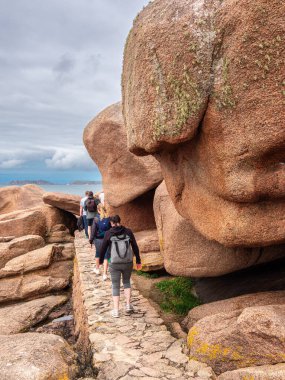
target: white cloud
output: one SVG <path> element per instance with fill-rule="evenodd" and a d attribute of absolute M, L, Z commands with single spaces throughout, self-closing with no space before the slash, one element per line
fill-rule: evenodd
<path fill-rule="evenodd" d="M 78 169 L 87 170 L 94 170 L 95 165 L 84 148 L 82 147 L 73 147 L 69 149 L 59 149 L 54 153 L 52 157 L 45 160 L 46 165 L 49 169 L 62 170 Z"/>
<path fill-rule="evenodd" d="M 3 169 L 11 169 L 19 167 L 25 162 L 24 160 L 16 159 L 10 159 L 12 160 L 8 160 L 0 162 L 0 168 Z"/>
<path fill-rule="evenodd" d="M 86 0 L 52 0 L 46 1 L 14 0 L 1 2 L 0 25 L 0 81 L 1 85 L 0 100 L 0 162 L 12 161 L 4 165 L 12 165 L 21 160 L 26 161 L 25 166 L 33 160 L 35 165 L 41 163 L 55 169 L 81 167 L 80 161 L 86 167 L 91 168 L 92 161 L 78 147 L 82 140 L 83 129 L 88 122 L 104 108 L 115 102 L 119 101 L 121 96 L 120 79 L 124 43 L 133 20 L 137 13 L 149 0 L 106 0 L 102 1 Z M 3 158 L 3 150 L 10 151 Z M 52 148 L 47 151 L 44 145 Z M 78 148 L 72 149 L 73 144 Z"/>

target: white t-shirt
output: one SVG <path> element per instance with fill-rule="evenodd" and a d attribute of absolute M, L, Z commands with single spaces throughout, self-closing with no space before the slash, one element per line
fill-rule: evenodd
<path fill-rule="evenodd" d="M 80 205 L 83 209 L 83 211 L 82 215 L 86 215 L 87 213 L 84 209 L 84 204 L 88 197 L 86 195 L 85 197 L 81 199 L 80 204 Z"/>
<path fill-rule="evenodd" d="M 104 192 L 101 192 L 99 195 L 100 202 L 101 202 L 104 207 Z"/>

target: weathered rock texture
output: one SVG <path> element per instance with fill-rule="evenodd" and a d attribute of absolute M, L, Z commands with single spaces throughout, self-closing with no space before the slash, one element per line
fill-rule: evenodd
<path fill-rule="evenodd" d="M 79 215 L 80 211 L 80 203 L 81 197 L 78 195 L 67 194 L 58 192 L 59 193 L 53 192 L 48 192 L 43 194 L 43 201 L 44 203 L 57 208 L 67 211 L 76 215 Z"/>
<path fill-rule="evenodd" d="M 5 336 L 0 336 L 0 345 L 1 349 L 0 362 L 0 378 L 4 380 L 64 380 L 68 379 L 75 380 L 78 370 L 76 363 L 76 356 L 72 349 L 61 337 L 50 334 L 27 333 Z"/>
<path fill-rule="evenodd" d="M 45 319 L 49 314 L 52 310 L 61 305 L 67 301 L 67 296 L 49 296 L 46 297 L 1 308 L 0 309 L 0 335 L 6 335 L 15 334 L 27 331 L 31 327 L 37 324 Z"/>
<path fill-rule="evenodd" d="M 148 157 L 140 158 L 129 152 L 127 146 L 127 139 L 123 120 L 121 103 L 116 103 L 103 111 L 87 125 L 84 131 L 84 143 L 91 157 L 97 165 L 102 175 L 103 183 L 106 199 L 111 206 L 118 207 L 126 204 L 157 186 L 162 181 L 162 176 L 159 163 L 152 157 Z"/>
<path fill-rule="evenodd" d="M 4 243 L 0 243 L 0 269 L 9 261 L 30 251 L 41 248 L 45 245 L 44 239 L 38 235 L 27 235 L 17 238 L 13 239 L 9 242 Z"/>
<path fill-rule="evenodd" d="M 27 235 L 39 235 L 43 237 L 46 237 L 53 227 L 57 224 L 63 224 L 69 227 L 70 232 L 74 231 L 76 227 L 76 218 L 71 214 L 65 211 L 49 206 L 44 206 L 39 208 L 28 209 L 24 211 L 17 211 L 0 216 L 0 236 L 7 236 L 12 235 L 16 237 L 19 237 Z"/>
<path fill-rule="evenodd" d="M 107 208 L 110 215 L 114 215 L 118 214 L 121 218 L 121 223 L 125 226 L 132 229 L 135 232 L 154 229 L 156 226 L 154 217 L 153 206 L 154 190 L 151 190 L 130 202 L 123 205 L 119 207 L 113 207 L 107 204 Z"/>
<path fill-rule="evenodd" d="M 283 364 L 269 365 L 239 369 L 234 371 L 226 372 L 222 374 L 218 377 L 218 380 L 281 380 L 285 379 L 285 363 L 281 363 Z"/>
<path fill-rule="evenodd" d="M 63 246 L 59 247 L 51 244 L 38 249 L 31 251 L 20 256 L 14 258 L 7 262 L 4 267 L 0 269 L 0 279 L 5 277 L 22 274 L 42 269 L 47 268 L 53 263 L 51 262 L 58 261 L 62 256 Z"/>
<path fill-rule="evenodd" d="M 228 313 L 222 313 L 206 317 L 198 321 L 190 330 L 188 336 L 188 344 L 190 348 L 190 357 L 206 363 L 212 367 L 216 374 L 244 367 L 250 367 L 260 365 L 276 364 L 284 361 L 285 337 L 285 305 L 277 305 L 249 307 L 241 311 L 239 310 Z"/>
<path fill-rule="evenodd" d="M 46 205 L 42 201 L 42 191 L 40 191 L 40 202 L 37 198 L 39 192 L 36 187 L 34 199 L 24 187 L 6 193 L 0 192 L 0 206 L 4 205 L 1 210 L 11 211 L 14 207 L 16 211 L 0 214 L 0 348 L 0 378 L 4 380 L 32 380 L 58 380 L 75 379 L 78 371 L 76 364 L 76 355 L 64 340 L 58 336 L 37 334 L 16 334 L 28 331 L 32 327 L 45 320 L 53 310 L 67 301 L 65 289 L 69 287 L 71 282 L 74 252 L 73 238 L 71 234 L 75 231 L 76 219 L 74 215 L 64 210 Z M 9 199 L 5 203 L 4 195 Z M 45 245 L 46 241 L 54 243 Z"/>
<path fill-rule="evenodd" d="M 139 248 L 142 265 L 142 271 L 152 271 L 159 270 L 164 268 L 163 258 L 161 254 L 159 244 L 157 230 L 150 230 L 146 231 L 137 232 L 135 235 Z"/>
<path fill-rule="evenodd" d="M 67 287 L 70 283 L 72 272 L 72 261 L 65 261 L 61 262 L 55 262 L 47 268 L 12 277 L 2 278 L 0 281 L 0 303 L 5 303 L 13 301 L 18 301 L 45 294 L 62 290 Z"/>
<path fill-rule="evenodd" d="M 188 315 L 183 322 L 184 327 L 188 330 L 197 322 L 202 319 L 208 316 L 212 316 L 221 312 L 225 313 L 229 313 L 235 311 L 241 311 L 246 308 L 256 306 L 276 305 L 285 304 L 285 291 L 277 291 L 273 292 L 263 292 L 245 295 L 220 301 L 208 303 L 203 305 L 198 306 L 191 310 Z"/>
<path fill-rule="evenodd" d="M 36 207 L 43 205 L 42 196 L 44 192 L 40 187 L 30 184 L 32 185 L 25 185 L 20 187 L 16 186 L 12 186 L 6 187 L 0 189 L 0 214 L 4 214 L 20 210 Z"/>
<path fill-rule="evenodd" d="M 266 262 L 285 256 L 285 246 L 281 246 L 266 247 L 261 250 L 260 248 L 231 248 L 225 247 L 215 241 L 211 241 L 206 238 L 197 231 L 190 222 L 182 218 L 176 210 L 168 193 L 164 181 L 156 190 L 154 201 L 154 210 L 156 223 L 158 231 L 161 250 L 164 260 L 164 264 L 167 271 L 173 275 L 199 277 L 217 276 L 255 265 L 259 263 Z"/>
<path fill-rule="evenodd" d="M 169 193 L 179 213 L 186 219 L 205 237 L 230 247 L 249 246 L 264 246 L 285 242 L 285 180 L 284 149 L 285 143 L 284 112 L 284 68 L 285 46 L 284 42 L 285 26 L 284 20 L 285 2 L 261 0 L 257 3 L 249 0 L 233 1 L 160 0 L 151 2 L 136 19 L 126 44 L 123 74 L 123 109 L 130 150 L 138 154 L 153 153 L 160 162 Z"/>
<path fill-rule="evenodd" d="M 69 230 L 65 225 L 61 224 L 55 224 L 51 229 L 47 237 L 47 243 L 65 243 L 72 242 L 74 241 L 74 237 L 70 235 L 70 231 Z"/>

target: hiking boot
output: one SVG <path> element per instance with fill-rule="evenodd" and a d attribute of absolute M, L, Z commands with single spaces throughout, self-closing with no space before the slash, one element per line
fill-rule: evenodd
<path fill-rule="evenodd" d="M 110 314 L 112 314 L 110 315 L 114 318 L 119 318 L 119 310 L 113 309 Z"/>
<path fill-rule="evenodd" d="M 100 272 L 99 268 L 94 268 L 93 271 L 97 276 L 98 274 L 99 276 Z"/>
<path fill-rule="evenodd" d="M 127 304 L 125 310 L 127 314 L 130 314 L 134 312 L 134 308 L 132 304 L 129 304 L 128 306 Z"/>

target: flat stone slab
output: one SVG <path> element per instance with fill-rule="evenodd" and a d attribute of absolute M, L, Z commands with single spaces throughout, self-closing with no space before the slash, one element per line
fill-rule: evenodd
<path fill-rule="evenodd" d="M 77 233 L 75 240 L 76 257 L 81 285 L 81 291 L 87 318 L 89 338 L 93 355 L 93 365 L 98 371 L 97 380 L 160 379 L 168 380 L 175 379 L 217 379 L 211 368 L 202 363 L 190 361 L 186 353 L 186 340 L 174 338 L 167 329 L 155 308 L 139 292 L 132 283 L 132 303 L 135 309 L 134 313 L 128 316 L 124 312 L 124 299 L 122 290 L 120 318 L 111 318 L 110 311 L 112 307 L 111 284 L 110 278 L 103 283 L 102 276 L 94 275 L 93 270 L 95 266 L 94 252 L 90 250 L 90 246 L 83 233 Z"/>

